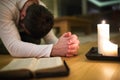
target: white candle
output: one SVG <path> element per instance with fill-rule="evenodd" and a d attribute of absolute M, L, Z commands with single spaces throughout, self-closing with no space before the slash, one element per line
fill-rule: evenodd
<path fill-rule="evenodd" d="M 110 31 L 109 26 L 109 24 L 106 24 L 104 20 L 103 19 L 102 24 L 98 24 L 97 26 L 98 32 L 98 53 L 108 56 L 117 56 L 118 52 L 118 45 L 114 44 L 115 43 L 110 42 L 110 36 L 109 31 L 110 33 L 109 29 Z"/>
<path fill-rule="evenodd" d="M 109 34 L 109 24 L 106 24 L 104 20 L 103 19 L 102 24 L 98 24 L 97 26 L 98 32 L 98 51 L 101 55 L 103 52 L 103 46 L 102 48 L 103 45 L 104 40 L 105 41 L 109 41 L 109 37 L 110 39 Z"/>
<path fill-rule="evenodd" d="M 113 43 L 109 41 L 104 41 L 102 45 L 102 50 L 103 48 L 102 54 L 106 56 L 118 56 L 118 45 Z"/>

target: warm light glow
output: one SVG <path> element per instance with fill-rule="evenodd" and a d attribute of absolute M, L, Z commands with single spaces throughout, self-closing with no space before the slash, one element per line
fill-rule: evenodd
<path fill-rule="evenodd" d="M 103 19 L 102 24 L 105 24 L 107 22 L 104 20 Z"/>
<path fill-rule="evenodd" d="M 109 41 L 106 41 L 104 42 L 102 48 L 103 46 L 103 55 L 108 56 L 117 56 L 118 54 L 117 53 L 118 49 L 117 51 L 118 47 L 119 46 Z"/>
<path fill-rule="evenodd" d="M 106 76 L 107 80 L 111 80 L 109 79 L 111 78 L 113 74 L 115 69 L 113 69 L 115 68 L 110 65 L 107 65 L 102 67 L 103 71 L 103 74 Z"/>

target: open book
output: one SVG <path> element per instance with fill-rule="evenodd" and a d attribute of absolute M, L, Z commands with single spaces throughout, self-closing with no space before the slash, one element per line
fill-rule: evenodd
<path fill-rule="evenodd" d="M 65 64 L 65 60 L 64 62 L 61 57 L 53 57 L 49 58 L 22 58 L 14 59 L 7 65 L 0 70 L 0 79 L 6 78 L 11 79 L 9 78 L 14 79 L 18 78 L 20 79 L 27 78 L 25 79 L 30 78 L 37 78 L 52 77 L 63 76 L 67 76 L 69 73 L 69 69 L 66 63 Z"/>

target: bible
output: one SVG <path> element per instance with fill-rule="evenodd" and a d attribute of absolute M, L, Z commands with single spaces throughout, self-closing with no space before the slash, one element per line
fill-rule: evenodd
<path fill-rule="evenodd" d="M 0 70 L 0 79 L 22 79 L 35 78 L 39 78 L 52 77 L 56 77 L 65 76 L 69 75 L 69 68 L 64 60 L 63 61 L 61 57 L 51 57 L 49 58 L 17 58 L 12 60 L 11 62 L 1 69 Z"/>

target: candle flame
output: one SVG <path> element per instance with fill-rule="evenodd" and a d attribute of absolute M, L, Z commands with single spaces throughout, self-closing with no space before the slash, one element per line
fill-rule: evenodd
<path fill-rule="evenodd" d="M 104 20 L 103 19 L 102 24 L 105 24 L 107 22 Z"/>

